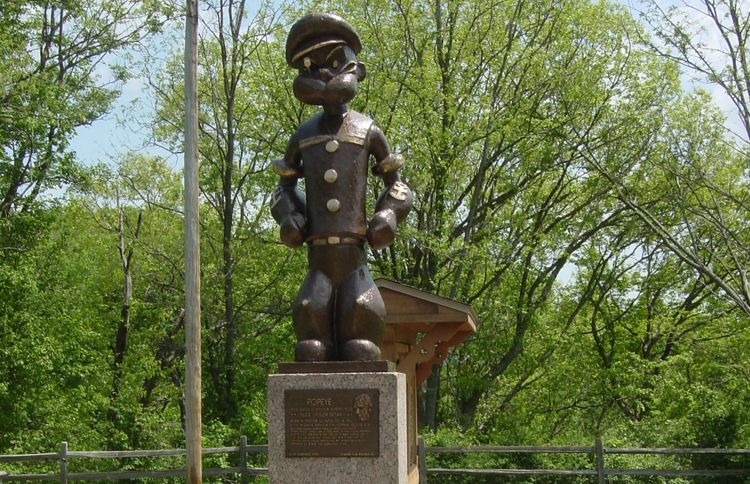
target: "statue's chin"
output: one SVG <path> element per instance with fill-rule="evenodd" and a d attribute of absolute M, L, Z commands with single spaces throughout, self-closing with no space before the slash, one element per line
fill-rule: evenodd
<path fill-rule="evenodd" d="M 327 83 L 317 79 L 302 77 L 295 78 L 293 85 L 293 91 L 296 98 L 304 103 L 308 104 L 321 106 L 330 105 L 338 105 L 347 103 L 353 99 L 356 94 L 357 88 L 357 79 L 355 75 L 351 74 L 343 74 L 333 79 Z"/>

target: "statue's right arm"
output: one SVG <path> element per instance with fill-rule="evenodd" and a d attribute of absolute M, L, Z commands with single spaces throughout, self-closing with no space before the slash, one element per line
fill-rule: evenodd
<path fill-rule="evenodd" d="M 304 193 L 297 186 L 297 179 L 303 176 L 302 165 L 296 134 L 290 139 L 283 159 L 273 160 L 272 165 L 274 172 L 278 174 L 280 178 L 277 186 L 273 193 L 272 199 L 271 214 L 280 226 L 280 237 L 283 243 L 290 247 L 297 247 L 303 244 L 305 239 L 306 219 L 305 221 L 306 206 Z"/>

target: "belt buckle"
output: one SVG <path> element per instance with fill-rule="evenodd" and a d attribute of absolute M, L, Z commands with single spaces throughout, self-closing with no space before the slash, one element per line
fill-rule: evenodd
<path fill-rule="evenodd" d="M 329 236 L 327 239 L 328 244 L 331 245 L 337 245 L 341 242 L 341 238 L 337 236 Z"/>

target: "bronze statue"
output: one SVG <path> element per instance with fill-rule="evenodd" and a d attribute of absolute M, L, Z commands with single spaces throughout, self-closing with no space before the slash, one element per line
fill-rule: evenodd
<path fill-rule="evenodd" d="M 370 118 L 348 108 L 347 104 L 356 95 L 358 83 L 366 77 L 365 66 L 355 57 L 361 50 L 360 39 L 353 27 L 336 15 L 315 13 L 303 17 L 291 27 L 286 44 L 286 59 L 289 66 L 300 71 L 293 83 L 294 96 L 304 103 L 322 106 L 323 110 L 300 125 L 288 144 L 284 158 L 273 162 L 273 169 L 281 177 L 273 196 L 272 215 L 280 225 L 280 238 L 287 246 L 295 248 L 307 242 L 309 269 L 293 307 L 293 324 L 298 341 L 295 348 L 295 360 L 299 362 L 338 360 L 379 360 L 384 328 L 385 307 L 366 265 L 364 242 L 379 250 L 393 241 L 399 223 L 406 217 L 413 204 L 412 192 L 396 173 L 403 163 L 403 157 L 391 153 L 383 133 Z M 385 189 L 377 201 L 374 216 L 366 223 L 366 202 L 368 166 L 371 155 L 375 159 L 371 172 L 384 179 Z M 304 177 L 306 195 L 297 188 L 297 180 Z"/>

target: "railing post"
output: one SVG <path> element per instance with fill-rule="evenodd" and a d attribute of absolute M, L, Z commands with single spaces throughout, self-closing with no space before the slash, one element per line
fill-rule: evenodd
<path fill-rule="evenodd" d="M 426 452 L 424 440 L 422 437 L 418 437 L 418 457 L 419 479 L 419 484 L 426 484 L 427 482 Z"/>
<path fill-rule="evenodd" d="M 68 447 L 66 441 L 62 441 L 60 448 L 60 480 L 61 484 L 67 484 L 67 453 Z"/>
<path fill-rule="evenodd" d="M 248 484 L 249 480 L 249 476 L 247 460 L 247 437 L 243 434 L 240 438 L 239 452 L 240 456 L 240 465 L 242 469 L 241 474 L 241 484 Z"/>
<path fill-rule="evenodd" d="M 604 458 L 604 454 L 602 441 L 601 437 L 596 437 L 595 444 L 595 451 L 597 472 L 598 480 L 598 484 L 605 484 L 606 480 L 605 477 Z"/>

